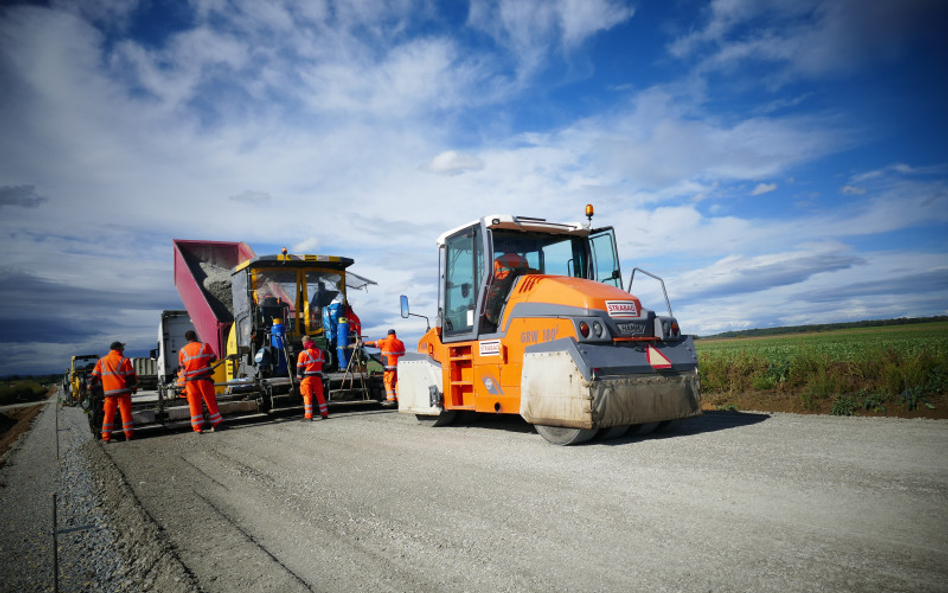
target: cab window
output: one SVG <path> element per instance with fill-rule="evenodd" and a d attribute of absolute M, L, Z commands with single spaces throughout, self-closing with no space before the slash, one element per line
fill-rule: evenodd
<path fill-rule="evenodd" d="M 445 242 L 444 314 L 443 330 L 446 335 L 469 333 L 474 329 L 480 271 L 483 261 L 483 250 L 480 228 L 475 226 L 464 230 L 448 238 Z"/>

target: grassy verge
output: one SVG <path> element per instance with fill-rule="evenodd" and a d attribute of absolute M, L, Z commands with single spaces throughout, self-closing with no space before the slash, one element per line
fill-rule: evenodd
<path fill-rule="evenodd" d="M 5 405 L 23 402 L 35 401 L 46 397 L 48 389 L 35 380 L 17 380 L 4 382 L 0 386 L 0 405 Z"/>
<path fill-rule="evenodd" d="M 703 339 L 696 341 L 705 405 L 712 409 L 753 409 L 763 411 L 786 411 L 848 415 L 882 415 L 908 417 L 948 418 L 948 321 L 907 325 L 851 329 L 756 338 Z"/>

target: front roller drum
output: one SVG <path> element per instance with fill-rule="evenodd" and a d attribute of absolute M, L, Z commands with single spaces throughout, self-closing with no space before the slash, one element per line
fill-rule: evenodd
<path fill-rule="evenodd" d="M 541 425 L 538 424 L 533 426 L 539 434 L 547 441 L 553 445 L 564 446 L 579 444 L 586 442 L 595 437 L 598 431 L 597 429 L 588 429 Z"/>

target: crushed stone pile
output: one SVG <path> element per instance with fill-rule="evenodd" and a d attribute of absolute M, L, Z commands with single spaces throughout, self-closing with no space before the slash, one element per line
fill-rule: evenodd
<path fill-rule="evenodd" d="M 200 262 L 200 267 L 205 276 L 202 283 L 204 288 L 210 297 L 217 301 L 215 304 L 221 306 L 229 312 L 233 313 L 232 279 L 228 268 L 221 267 L 208 262 Z"/>

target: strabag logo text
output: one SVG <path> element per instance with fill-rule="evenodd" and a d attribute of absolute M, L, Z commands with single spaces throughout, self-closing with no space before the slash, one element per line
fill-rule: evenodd
<path fill-rule="evenodd" d="M 495 356 L 500 355 L 500 347 L 501 345 L 500 340 L 479 341 L 479 351 L 481 356 Z"/>
<path fill-rule="evenodd" d="M 606 307 L 609 316 L 615 318 L 638 317 L 638 311 L 635 301 L 606 301 Z"/>

